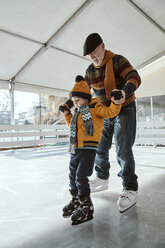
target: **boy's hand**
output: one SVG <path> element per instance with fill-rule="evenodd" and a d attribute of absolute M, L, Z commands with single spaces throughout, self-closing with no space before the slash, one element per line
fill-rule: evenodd
<path fill-rule="evenodd" d="M 115 104 L 119 105 L 124 103 L 125 101 L 125 91 L 121 90 L 114 89 L 111 93 L 111 97 L 112 95 L 111 99 Z"/>
<path fill-rule="evenodd" d="M 64 105 L 60 105 L 59 107 L 59 111 L 62 112 L 66 111 L 70 111 L 65 105 L 64 103 Z"/>

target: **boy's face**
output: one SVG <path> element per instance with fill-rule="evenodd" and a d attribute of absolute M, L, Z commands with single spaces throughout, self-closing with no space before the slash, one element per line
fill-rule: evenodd
<path fill-rule="evenodd" d="M 73 101 L 75 107 L 78 108 L 87 103 L 88 103 L 88 100 L 83 98 L 77 97 L 72 97 L 72 101 Z"/>

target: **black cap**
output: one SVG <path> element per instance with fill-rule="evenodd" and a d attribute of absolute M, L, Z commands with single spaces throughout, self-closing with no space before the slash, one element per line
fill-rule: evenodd
<path fill-rule="evenodd" d="M 103 41 L 99 34 L 97 33 L 93 33 L 91 34 L 87 37 L 83 47 L 83 56 L 84 56 L 93 52 Z"/>

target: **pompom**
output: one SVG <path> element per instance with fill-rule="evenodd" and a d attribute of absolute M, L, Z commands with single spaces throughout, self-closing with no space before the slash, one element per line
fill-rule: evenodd
<path fill-rule="evenodd" d="M 80 75 L 77 75 L 75 79 L 75 83 L 76 82 L 84 81 L 84 77 Z"/>

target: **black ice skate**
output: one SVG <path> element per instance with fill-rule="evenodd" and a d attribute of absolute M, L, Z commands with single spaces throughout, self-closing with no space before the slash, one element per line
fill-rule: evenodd
<path fill-rule="evenodd" d="M 73 214 L 71 218 L 72 222 L 72 225 L 75 225 L 83 223 L 92 219 L 93 219 L 93 215 L 94 209 L 90 196 L 86 196 L 88 197 L 85 197 L 81 199 L 79 197 L 80 205 L 77 209 Z"/>
<path fill-rule="evenodd" d="M 80 205 L 78 198 L 78 196 L 74 195 L 73 194 L 72 199 L 63 209 L 63 217 L 66 218 L 71 216 L 74 212 Z"/>

